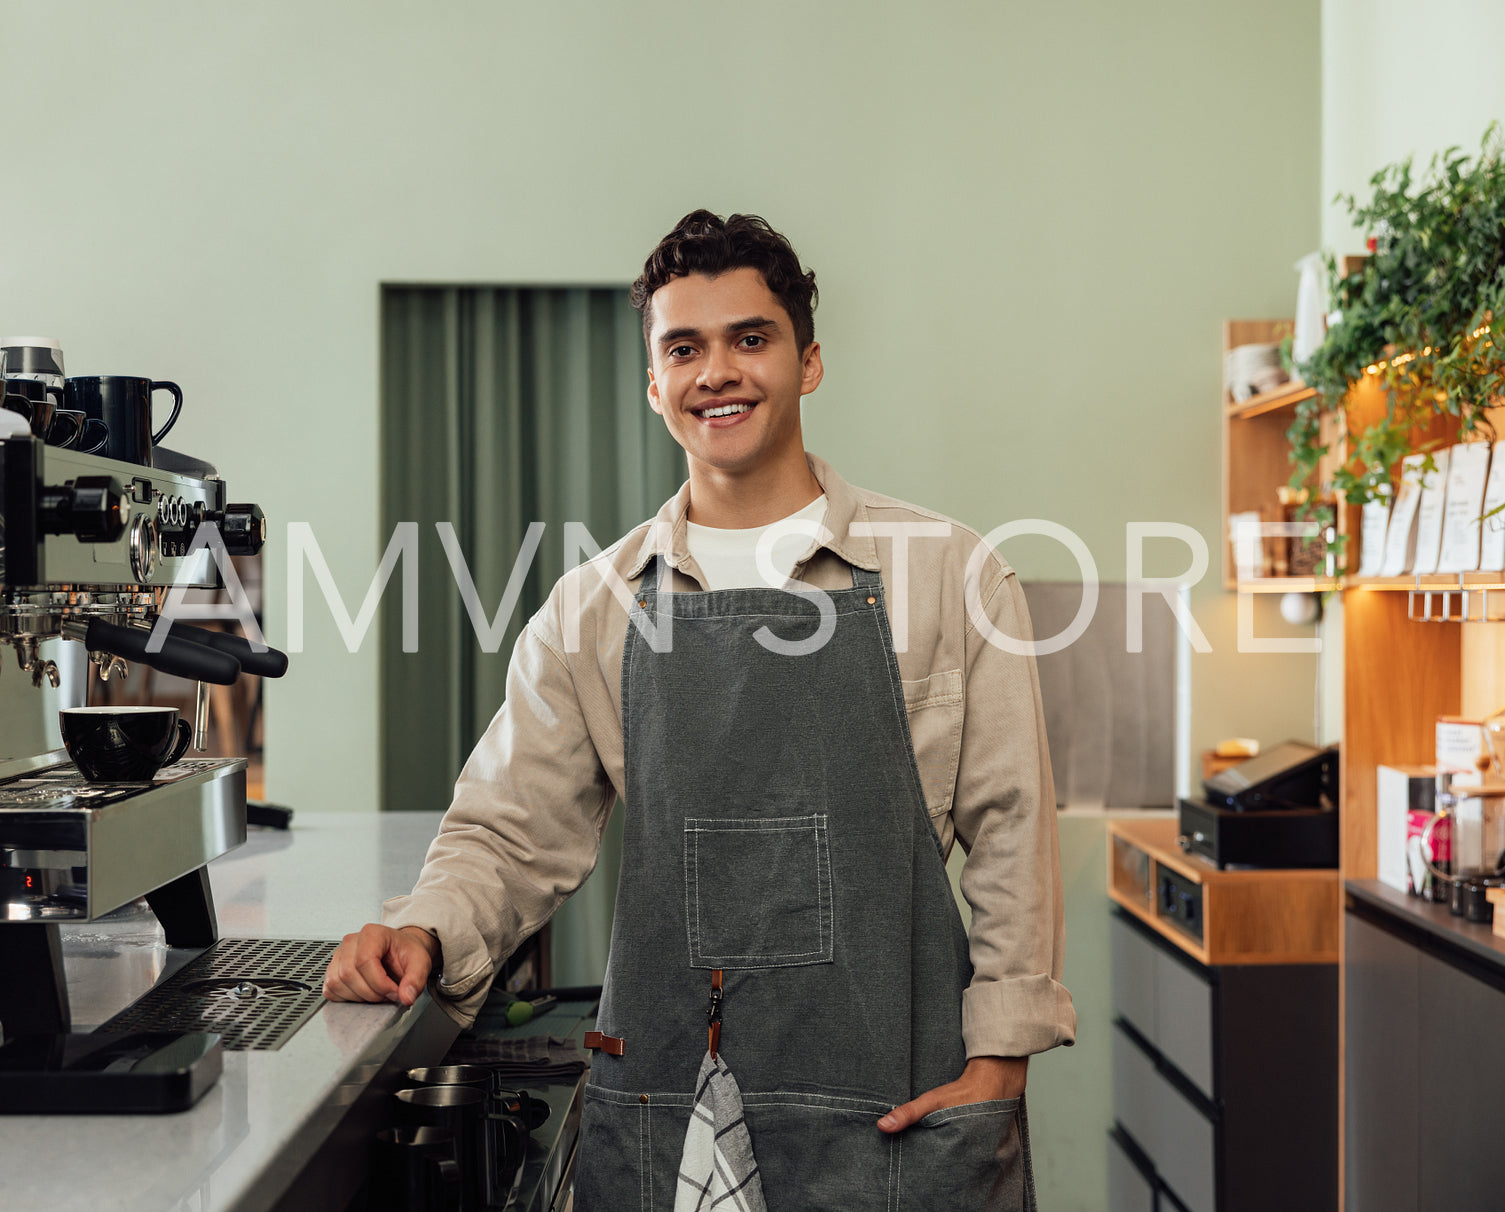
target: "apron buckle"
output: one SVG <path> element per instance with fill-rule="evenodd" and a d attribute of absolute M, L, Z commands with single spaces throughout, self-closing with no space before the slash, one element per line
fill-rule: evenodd
<path fill-rule="evenodd" d="M 718 1050 L 722 1019 L 722 1002 L 723 998 L 722 979 L 722 970 L 713 970 L 707 1015 L 709 1026 L 708 1050 L 711 1057 L 715 1058 Z"/>

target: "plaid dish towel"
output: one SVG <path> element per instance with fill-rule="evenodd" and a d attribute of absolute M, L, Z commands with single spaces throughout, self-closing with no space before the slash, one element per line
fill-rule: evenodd
<path fill-rule="evenodd" d="M 567 1038 L 542 1035 L 500 1038 L 473 1035 L 467 1032 L 457 1038 L 442 1061 L 446 1064 L 480 1064 L 494 1069 L 509 1081 L 525 1086 L 572 1081 L 587 1067 L 586 1059 L 575 1042 Z"/>
<path fill-rule="evenodd" d="M 767 1212 L 759 1175 L 743 1113 L 742 1099 L 737 1082 L 721 1058 L 705 1054 L 697 1083 L 697 1090 L 678 1176 L 674 1212 Z"/>

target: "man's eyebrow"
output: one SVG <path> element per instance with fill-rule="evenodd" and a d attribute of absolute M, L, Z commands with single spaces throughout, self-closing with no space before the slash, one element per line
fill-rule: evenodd
<path fill-rule="evenodd" d="M 681 327 L 668 330 L 657 339 L 657 344 L 664 346 L 681 340 L 698 338 L 701 334 L 699 328 L 689 327 Z"/>
<path fill-rule="evenodd" d="M 777 320 L 769 317 L 755 316 L 733 322 L 726 326 L 725 331 L 729 335 L 756 329 L 779 329 L 779 324 Z"/>
<path fill-rule="evenodd" d="M 729 323 L 725 326 L 724 331 L 728 336 L 752 330 L 778 330 L 781 326 L 775 318 L 761 316 L 752 316 Z M 691 340 L 700 338 L 702 334 L 700 329 L 693 327 L 679 327 L 667 331 L 658 338 L 656 342 L 660 347 L 666 347 L 680 340 Z"/>

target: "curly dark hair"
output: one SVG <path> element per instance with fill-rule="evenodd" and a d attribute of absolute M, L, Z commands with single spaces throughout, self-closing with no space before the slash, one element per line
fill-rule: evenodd
<path fill-rule="evenodd" d="M 790 241 L 757 215 L 732 214 L 725 220 L 703 208 L 685 215 L 660 242 L 645 263 L 643 272 L 630 288 L 630 301 L 642 315 L 645 344 L 652 325 L 652 299 L 654 292 L 674 278 L 696 273 L 714 277 L 731 270 L 748 267 L 757 269 L 791 318 L 798 347 L 802 354 L 814 339 L 813 315 L 818 299 L 814 271 L 803 270 Z"/>

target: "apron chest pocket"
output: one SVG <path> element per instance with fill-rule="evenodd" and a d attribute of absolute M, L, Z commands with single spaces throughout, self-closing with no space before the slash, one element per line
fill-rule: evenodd
<path fill-rule="evenodd" d="M 826 814 L 797 817 L 686 819 L 684 837 L 687 924 L 691 967 L 716 969 L 739 969 L 831 963 L 833 959 L 832 885 Z"/>

